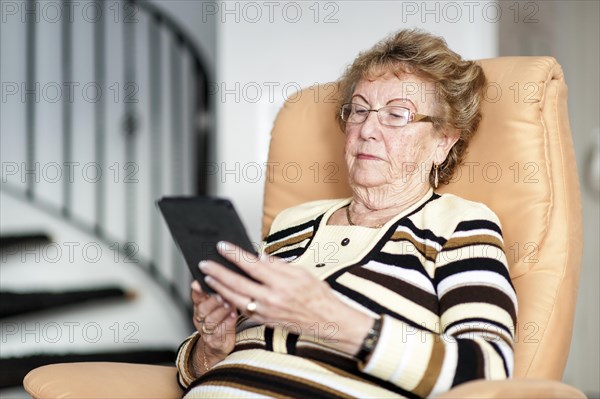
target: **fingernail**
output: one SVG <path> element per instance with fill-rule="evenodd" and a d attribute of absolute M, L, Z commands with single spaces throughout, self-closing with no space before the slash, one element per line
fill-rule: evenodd
<path fill-rule="evenodd" d="M 231 312 L 230 315 L 231 318 L 237 318 L 237 314 L 234 310 L 234 312 Z"/>
<path fill-rule="evenodd" d="M 229 303 L 225 302 L 223 305 L 225 309 L 229 309 L 230 307 Z"/>
<path fill-rule="evenodd" d="M 218 303 L 221 304 L 223 303 L 223 301 L 222 297 L 218 294 L 215 295 L 215 296 L 217 300 Z"/>
<path fill-rule="evenodd" d="M 208 262 L 204 260 L 199 262 L 199 267 L 201 270 L 205 270 L 208 265 Z"/>
<path fill-rule="evenodd" d="M 201 290 L 200 289 L 199 283 L 195 280 L 190 284 L 191 289 L 197 291 Z"/>
<path fill-rule="evenodd" d="M 204 280 L 207 284 L 212 285 L 213 281 L 213 278 L 210 276 L 206 276 L 204 279 Z"/>
<path fill-rule="evenodd" d="M 225 241 L 219 241 L 217 244 L 217 248 L 221 250 L 228 250 L 231 246 L 232 245 Z"/>

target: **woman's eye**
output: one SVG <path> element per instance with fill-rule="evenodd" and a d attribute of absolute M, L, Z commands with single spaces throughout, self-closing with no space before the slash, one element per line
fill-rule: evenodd
<path fill-rule="evenodd" d="M 367 113 L 368 111 L 365 109 L 356 109 L 355 108 L 354 113 L 358 115 L 363 115 Z"/>
<path fill-rule="evenodd" d="M 400 120 L 405 118 L 405 116 L 406 115 L 402 114 L 391 112 L 390 114 L 389 112 L 389 117 L 392 119 Z"/>

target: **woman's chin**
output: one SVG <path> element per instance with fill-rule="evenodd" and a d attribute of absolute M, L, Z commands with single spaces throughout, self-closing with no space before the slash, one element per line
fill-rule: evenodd
<path fill-rule="evenodd" d="M 384 185 L 388 183 L 387 179 L 386 179 L 380 175 L 375 175 L 368 173 L 357 173 L 352 175 L 350 180 L 353 185 L 358 186 L 362 188 L 375 188 Z"/>

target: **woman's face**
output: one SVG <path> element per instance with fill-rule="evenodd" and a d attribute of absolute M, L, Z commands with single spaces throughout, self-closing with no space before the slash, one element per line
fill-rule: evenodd
<path fill-rule="evenodd" d="M 367 188 L 382 187 L 389 185 L 395 189 L 424 187 L 429 185 L 428 174 L 434 162 L 438 164 L 444 161 L 455 140 L 434 129 L 432 122 L 413 122 L 403 127 L 393 127 L 381 125 L 376 112 L 370 112 L 366 120 L 360 124 L 346 124 L 345 159 L 347 163 L 351 185 Z M 351 102 L 376 110 L 386 106 L 401 106 L 407 108 L 412 112 L 432 116 L 439 116 L 435 106 L 435 85 L 410 74 L 403 75 L 399 77 L 389 74 L 372 81 L 363 79 L 357 84 Z"/>

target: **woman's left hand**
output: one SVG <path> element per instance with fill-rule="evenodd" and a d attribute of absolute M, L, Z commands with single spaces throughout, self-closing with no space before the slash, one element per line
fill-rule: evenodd
<path fill-rule="evenodd" d="M 221 255 L 238 266 L 256 281 L 228 269 L 218 263 L 209 261 L 201 262 L 200 269 L 207 275 L 206 282 L 228 302 L 233 304 L 245 314 L 258 322 L 274 327 L 278 326 L 287 326 L 290 330 L 299 328 L 301 331 L 290 331 L 297 334 L 314 335 L 318 332 L 318 338 L 328 338 L 339 349 L 353 355 L 359 349 L 363 339 L 373 322 L 373 318 L 345 304 L 335 296 L 328 284 L 318 279 L 306 270 L 283 261 L 278 258 L 265 255 L 257 257 L 230 243 L 219 243 L 218 250 Z"/>

